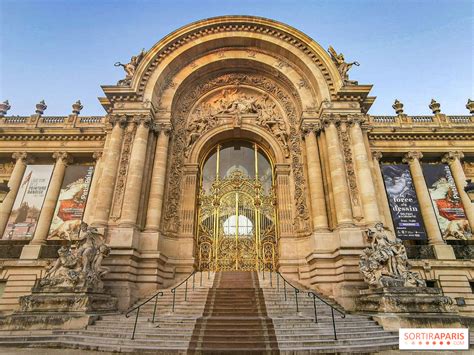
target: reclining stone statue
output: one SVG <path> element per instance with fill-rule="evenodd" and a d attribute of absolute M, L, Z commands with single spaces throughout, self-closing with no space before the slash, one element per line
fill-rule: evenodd
<path fill-rule="evenodd" d="M 390 240 L 384 228 L 382 223 L 377 223 L 374 228 L 369 228 L 366 233 L 368 240 L 370 243 L 370 247 L 365 249 L 361 255 L 359 263 L 359 267 L 365 281 L 372 287 L 425 287 L 426 283 L 420 277 L 417 273 L 410 271 L 411 266 L 408 261 L 406 250 L 400 239 Z"/>
<path fill-rule="evenodd" d="M 74 288 L 85 288 L 100 292 L 103 289 L 102 276 L 106 274 L 109 270 L 101 265 L 103 258 L 109 255 L 110 249 L 105 243 L 103 237 L 96 228 L 88 226 L 85 222 L 81 226 L 80 238 L 76 245 L 62 246 L 58 251 L 58 258 L 47 271 L 45 275 L 39 282 L 39 287 Z"/>

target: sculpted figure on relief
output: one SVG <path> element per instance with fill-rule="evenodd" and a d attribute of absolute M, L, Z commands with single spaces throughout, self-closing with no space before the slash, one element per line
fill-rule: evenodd
<path fill-rule="evenodd" d="M 406 250 L 401 240 L 397 238 L 395 241 L 390 240 L 384 228 L 382 223 L 377 223 L 374 228 L 370 228 L 365 232 L 370 243 L 370 247 L 365 249 L 361 255 L 359 263 L 360 270 L 366 282 L 372 287 L 411 287 L 426 286 L 425 280 L 424 282 L 417 273 L 410 271 L 411 266 L 408 261 Z"/>

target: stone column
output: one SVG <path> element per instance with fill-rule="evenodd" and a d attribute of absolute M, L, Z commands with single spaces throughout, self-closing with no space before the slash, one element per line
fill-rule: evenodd
<path fill-rule="evenodd" d="M 308 172 L 309 185 L 311 200 L 312 214 L 313 226 L 314 230 L 328 230 L 328 223 L 322 173 L 319 149 L 318 150 L 317 137 L 311 126 L 306 130 L 305 138 Z"/>
<path fill-rule="evenodd" d="M 114 126 L 109 138 L 108 148 L 105 154 L 103 164 L 104 164 L 99 184 L 97 190 L 97 196 L 99 196 L 95 204 L 94 213 L 92 223 L 94 226 L 103 227 L 107 225 L 108 220 L 110 213 L 117 175 L 121 151 L 124 129 L 126 120 L 122 119 L 115 119 L 111 122 Z"/>
<path fill-rule="evenodd" d="M 97 187 L 99 183 L 102 170 L 103 166 L 102 161 L 103 151 L 98 151 L 93 153 L 93 158 L 96 162 L 93 177 L 91 182 L 86 205 L 83 217 L 83 222 L 90 223 L 91 216 L 95 206 L 96 201 Z"/>
<path fill-rule="evenodd" d="M 464 189 L 466 183 L 466 179 L 463 168 L 462 169 L 461 159 L 464 158 L 464 154 L 458 150 L 453 152 L 449 152 L 445 154 L 442 160 L 444 163 L 448 163 L 452 173 L 455 183 L 457 189 L 462 202 L 464 207 L 465 213 L 472 231 L 474 229 L 474 208 L 473 204 Z"/>
<path fill-rule="evenodd" d="M 374 224 L 380 221 L 380 212 L 377 203 L 377 199 L 374 182 L 371 171 L 367 152 L 361 127 L 362 119 L 358 116 L 349 117 L 351 125 L 350 129 L 354 155 L 356 172 L 364 213 L 366 224 Z"/>
<path fill-rule="evenodd" d="M 167 163 L 168 148 L 170 129 L 168 128 L 162 128 L 158 134 L 154 159 L 148 203 L 147 208 L 145 231 L 158 231 L 160 227 L 161 216 L 162 212 Z"/>
<path fill-rule="evenodd" d="M 383 156 L 380 151 L 372 152 L 373 161 L 373 165 L 375 173 L 375 176 L 377 184 L 378 195 L 380 196 L 381 206 L 383 213 L 386 226 L 393 232 L 395 233 L 395 229 L 393 223 L 389 201 L 385 189 L 382 172 L 380 166 L 380 160 Z"/>
<path fill-rule="evenodd" d="M 150 121 L 152 120 L 149 117 L 139 119 L 134 123 L 138 125 L 135 135 L 130 157 L 130 161 L 124 194 L 124 201 L 121 215 L 120 226 L 131 227 L 136 225 L 141 194 L 142 189 L 147 147 L 148 141 Z"/>
<path fill-rule="evenodd" d="M 32 240 L 30 244 L 34 245 L 41 244 L 46 240 L 59 196 L 66 168 L 66 166 L 72 162 L 72 160 L 69 154 L 65 152 L 54 152 L 53 157 L 56 161 L 50 182 L 39 217 L 37 226 Z"/>
<path fill-rule="evenodd" d="M 13 153 L 12 157 L 16 162 L 8 183 L 10 190 L 7 194 L 4 200 L 0 205 L 0 240 L 2 237 L 8 222 L 13 206 L 15 200 L 28 162 L 28 155 L 24 152 L 17 152 Z"/>
<path fill-rule="evenodd" d="M 331 180 L 332 181 L 333 193 L 334 199 L 336 203 L 336 212 L 337 224 L 340 226 L 352 225 L 352 213 L 350 196 L 346 178 L 344 158 L 339 139 L 336 125 L 340 121 L 335 117 L 329 117 L 324 120 L 328 155 Z"/>
<path fill-rule="evenodd" d="M 402 161 L 409 164 L 410 170 L 418 201 L 420 206 L 425 228 L 428 235 L 429 244 L 433 246 L 437 259 L 455 259 L 454 253 L 451 247 L 445 244 L 440 231 L 437 219 L 423 174 L 420 160 L 423 156 L 421 152 L 407 152 Z"/>
<path fill-rule="evenodd" d="M 59 196 L 67 165 L 71 163 L 72 160 L 69 154 L 65 152 L 54 152 L 53 157 L 56 161 L 49 185 L 41 210 L 33 237 L 33 238 L 29 244 L 22 249 L 21 259 L 38 259 L 40 252 L 41 246 L 45 244 L 49 231 L 51 223 Z"/>

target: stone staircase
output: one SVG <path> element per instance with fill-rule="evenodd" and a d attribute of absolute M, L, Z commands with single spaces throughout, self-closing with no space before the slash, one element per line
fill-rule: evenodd
<path fill-rule="evenodd" d="M 266 272 L 264 280 L 263 274 L 259 272 L 259 282 L 264 294 L 267 312 L 273 323 L 280 353 L 330 353 L 334 352 L 341 353 L 354 353 L 358 352 L 371 353 L 391 349 L 398 349 L 398 334 L 387 332 L 373 320 L 366 316 L 352 315 L 346 314 L 343 319 L 339 313 L 334 312 L 337 340 L 335 340 L 331 313 L 331 308 L 320 300 L 315 299 L 318 323 L 314 323 L 314 314 L 313 299 L 307 295 L 309 290 L 300 289 L 298 296 L 298 304 L 299 312 L 296 312 L 295 292 L 291 286 L 286 285 L 286 302 L 284 294 L 284 287 L 282 279 L 277 280 L 277 274 L 271 273 L 272 281 L 270 283 L 270 273 Z"/>
<path fill-rule="evenodd" d="M 128 318 L 121 314 L 107 315 L 83 330 L 28 331 L 0 331 L 0 346 L 16 347 L 62 347 L 119 352 L 202 353 L 286 353 L 345 353 L 362 352 L 367 353 L 398 348 L 398 335 L 385 332 L 376 322 L 364 316 L 348 315 L 343 320 L 336 315 L 336 325 L 338 340 L 334 340 L 330 310 L 323 302 L 317 300 L 318 324 L 314 322 L 313 302 L 303 290 L 299 295 L 300 312 L 296 314 L 294 293 L 287 287 L 287 302 L 281 289 L 277 291 L 275 273 L 270 286 L 269 273 L 264 281 L 261 273 L 232 271 L 212 274 L 203 273 L 203 282 L 200 286 L 200 273 L 196 274 L 194 291 L 191 278 L 188 282 L 187 302 L 184 298 L 184 287 L 177 290 L 175 311 L 171 312 L 172 294 L 169 289 L 163 290 L 164 296 L 158 299 L 155 323 L 151 322 L 154 302 L 150 302 L 142 307 L 138 318 L 135 339 L 131 339 L 135 321 L 135 312 Z"/>

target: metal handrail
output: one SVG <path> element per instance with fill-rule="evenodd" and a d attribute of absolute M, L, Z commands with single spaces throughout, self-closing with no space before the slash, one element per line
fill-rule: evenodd
<path fill-rule="evenodd" d="M 195 274 L 198 272 L 195 270 L 189 275 L 181 282 L 178 285 L 171 289 L 171 293 L 173 294 L 172 308 L 172 312 L 176 311 L 175 310 L 175 305 L 176 291 L 181 285 L 185 284 L 185 289 L 184 300 L 187 301 L 188 283 L 188 281 L 192 276 L 193 280 L 193 284 L 192 288 L 194 291 L 195 287 Z M 202 270 L 201 272 L 201 286 L 202 284 Z M 209 273 L 208 276 L 209 278 Z"/>
<path fill-rule="evenodd" d="M 149 302 L 154 299 L 155 299 L 154 309 L 153 313 L 152 322 L 153 324 L 155 321 L 156 310 L 158 298 L 159 297 L 164 295 L 162 291 L 159 291 L 149 298 L 137 306 L 126 312 L 125 317 L 128 318 L 131 313 L 136 310 L 137 310 L 134 325 L 134 327 L 131 339 L 134 340 L 135 333 L 136 331 L 137 323 L 141 307 Z"/>
<path fill-rule="evenodd" d="M 310 296 L 313 300 L 313 304 L 315 320 L 315 323 L 318 323 L 317 314 L 316 302 L 316 298 L 323 302 L 324 303 L 331 308 L 331 313 L 333 328 L 334 336 L 334 340 L 337 340 L 337 335 L 334 316 L 334 310 L 336 310 L 341 316 L 341 318 L 345 318 L 345 313 L 327 302 L 319 296 L 314 292 L 311 291 L 307 293 L 309 298 Z"/>
<path fill-rule="evenodd" d="M 277 290 L 279 293 L 279 280 L 278 275 L 283 281 L 283 285 L 284 291 L 285 301 L 287 301 L 287 295 L 286 286 L 287 284 L 293 288 L 295 294 L 296 312 L 299 313 L 299 306 L 298 299 L 298 295 L 300 292 L 299 288 L 298 288 L 293 285 L 287 280 L 283 277 L 279 271 L 276 271 L 277 277 Z M 271 270 L 270 273 L 270 280 L 272 279 L 271 274 Z"/>

